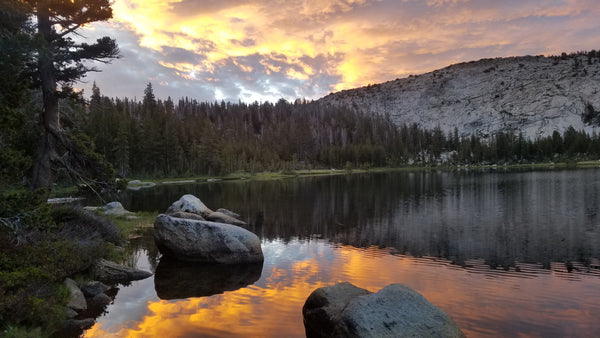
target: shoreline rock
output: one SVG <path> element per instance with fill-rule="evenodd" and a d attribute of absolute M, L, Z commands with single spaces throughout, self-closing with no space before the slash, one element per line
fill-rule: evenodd
<path fill-rule="evenodd" d="M 161 214 L 156 219 L 154 225 L 154 237 L 158 248 L 163 255 L 179 260 L 195 262 L 232 264 L 249 263 L 258 263 L 264 261 L 260 239 L 253 233 L 235 225 L 213 222 L 178 218 L 167 215 Z"/>
<path fill-rule="evenodd" d="M 93 274 L 98 281 L 109 284 L 116 283 L 128 283 L 132 281 L 144 279 L 153 276 L 151 272 L 141 270 L 121 265 L 114 262 L 103 259 L 99 259 L 94 265 L 92 269 Z"/>
<path fill-rule="evenodd" d="M 392 284 L 385 287 L 376 293 L 356 287 L 348 282 L 317 289 L 307 298 L 302 310 L 307 337 L 466 337 L 449 316 L 418 293 L 403 284 Z"/>

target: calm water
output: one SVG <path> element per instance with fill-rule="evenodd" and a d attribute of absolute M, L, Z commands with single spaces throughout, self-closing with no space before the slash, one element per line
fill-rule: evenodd
<path fill-rule="evenodd" d="M 375 291 L 391 283 L 403 283 L 413 288 L 452 317 L 469 337 L 562 336 L 598 336 L 600 329 L 600 170 L 531 172 L 412 172 L 308 178 L 263 182 L 231 182 L 162 186 L 120 196 L 124 206 L 131 210 L 164 210 L 182 195 L 188 193 L 196 195 L 212 208 L 224 207 L 239 212 L 261 239 L 265 264 L 242 267 L 199 266 L 161 260 L 149 233 L 131 243 L 132 260 L 141 268 L 155 271 L 154 277 L 120 288 L 114 302 L 85 336 L 97 337 L 287 336 L 304 336 L 301 308 L 308 295 L 316 288 L 344 281 Z"/>

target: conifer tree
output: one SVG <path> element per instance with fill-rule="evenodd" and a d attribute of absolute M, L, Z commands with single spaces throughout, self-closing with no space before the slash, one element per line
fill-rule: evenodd
<path fill-rule="evenodd" d="M 34 80 L 42 92 L 43 108 L 40 121 L 43 131 L 40 137 L 31 180 L 31 188 L 50 188 L 54 180 L 53 167 L 60 166 L 66 169 L 73 178 L 83 179 L 85 170 L 98 171 L 101 166 L 89 168 L 91 162 L 87 157 L 62 128 L 60 121 L 59 100 L 61 96 L 68 96 L 73 94 L 72 84 L 88 72 L 98 70 L 83 63 L 88 60 L 106 62 L 119 56 L 115 40 L 109 37 L 103 37 L 91 44 L 84 42 L 77 42 L 72 38 L 84 25 L 99 21 L 106 21 L 112 17 L 111 1 L 107 0 L 21 0 L 20 2 L 28 6 L 28 13 L 35 25 L 35 33 L 40 39 L 35 51 L 36 61 Z M 62 90 L 57 90 L 60 85 Z"/>

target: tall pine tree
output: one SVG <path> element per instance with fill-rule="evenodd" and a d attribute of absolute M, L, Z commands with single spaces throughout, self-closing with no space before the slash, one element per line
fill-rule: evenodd
<path fill-rule="evenodd" d="M 63 129 L 60 122 L 59 100 L 61 96 L 67 96 L 73 92 L 71 85 L 90 71 L 95 71 L 95 68 L 87 66 L 84 62 L 89 60 L 105 62 L 118 57 L 118 49 L 114 39 L 105 36 L 90 44 L 83 42 L 77 42 L 71 37 L 84 25 L 98 21 L 105 21 L 113 17 L 110 0 L 20 0 L 28 6 L 30 16 L 35 23 L 35 29 L 40 42 L 35 53 L 37 57 L 35 79 L 42 93 L 43 109 L 40 120 L 43 131 L 40 138 L 34 163 L 31 181 L 31 188 L 50 188 L 54 182 L 53 168 L 57 166 L 65 168 L 74 179 L 82 179 L 86 177 L 85 171 L 90 170 L 94 172 L 101 170 L 101 166 L 90 168 L 89 158 L 84 154 L 85 150 L 74 142 Z M 60 84 L 61 90 L 57 90 Z"/>

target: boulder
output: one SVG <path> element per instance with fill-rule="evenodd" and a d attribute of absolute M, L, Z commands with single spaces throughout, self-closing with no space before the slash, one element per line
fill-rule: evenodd
<path fill-rule="evenodd" d="M 82 320 L 71 319 L 64 321 L 62 324 L 61 330 L 55 336 L 70 337 L 78 337 L 86 330 L 90 328 L 95 324 L 95 320 L 91 318 L 81 319 Z"/>
<path fill-rule="evenodd" d="M 76 283 L 76 282 L 71 279 L 67 278 L 64 283 L 68 289 L 70 293 L 70 299 L 67 305 L 67 307 L 72 309 L 76 311 L 82 311 L 87 309 L 87 303 L 83 293 Z"/>
<path fill-rule="evenodd" d="M 156 218 L 154 225 L 154 236 L 157 246 L 163 255 L 179 260 L 209 263 L 237 264 L 246 263 L 256 263 L 264 261 L 260 239 L 253 233 L 240 227 L 228 224 L 213 222 L 177 218 L 162 214 Z"/>
<path fill-rule="evenodd" d="M 114 283 L 127 283 L 131 281 L 144 279 L 152 275 L 152 273 L 145 271 L 117 264 L 117 263 L 103 259 L 99 259 L 94 265 L 93 272 L 95 279 L 109 284 Z"/>
<path fill-rule="evenodd" d="M 240 215 L 234 212 L 227 209 L 221 208 L 220 208 L 215 211 L 215 212 L 219 212 L 231 217 L 239 219 L 240 217 Z"/>
<path fill-rule="evenodd" d="M 98 281 L 90 281 L 81 289 L 83 293 L 86 297 L 93 297 L 97 295 L 98 294 L 106 292 L 108 290 L 108 286 Z"/>
<path fill-rule="evenodd" d="M 100 293 L 91 298 L 90 302 L 90 306 L 93 307 L 100 308 L 104 308 L 109 305 L 112 301 L 112 300 L 109 296 L 104 293 Z"/>
<path fill-rule="evenodd" d="M 222 223 L 235 225 L 238 226 L 243 226 L 247 224 L 245 222 L 230 216 L 226 214 L 221 212 L 215 211 L 206 216 L 206 218 L 210 221 Z"/>
<path fill-rule="evenodd" d="M 173 203 L 167 210 L 166 214 L 172 214 L 181 211 L 200 215 L 204 217 L 209 214 L 214 212 L 206 206 L 200 199 L 191 194 L 187 194 L 182 196 L 179 200 Z"/>
<path fill-rule="evenodd" d="M 71 319 L 77 317 L 78 313 L 72 309 L 68 307 L 67 306 L 65 310 L 66 318 Z"/>
<path fill-rule="evenodd" d="M 400 284 L 392 284 L 375 293 L 371 293 L 366 290 L 353 287 L 347 283 L 341 283 L 336 285 L 315 290 L 308 298 L 303 308 L 304 321 L 307 337 L 464 337 L 463 333 L 449 316 L 428 301 L 421 295 L 408 287 Z"/>
<path fill-rule="evenodd" d="M 180 211 L 168 215 L 172 217 L 188 219 L 205 221 L 206 219 L 201 216 L 197 214 Z"/>
<path fill-rule="evenodd" d="M 133 180 L 128 182 L 127 187 L 128 190 L 135 190 L 133 191 L 141 190 L 141 189 L 154 187 L 156 184 L 152 182 L 143 182 L 139 180 Z"/>
<path fill-rule="evenodd" d="M 343 282 L 333 286 L 323 287 L 315 290 L 307 299 L 302 309 L 307 337 L 328 337 L 333 336 L 337 326 L 340 321 L 340 315 L 350 301 L 359 296 L 372 293 L 365 289 L 359 288 L 347 282 Z"/>
<path fill-rule="evenodd" d="M 120 217 L 131 215 L 135 215 L 136 214 L 132 212 L 125 209 L 120 202 L 114 201 L 115 202 L 110 202 L 106 204 L 106 205 L 99 208 L 99 209 L 103 214 L 108 215 Z"/>

